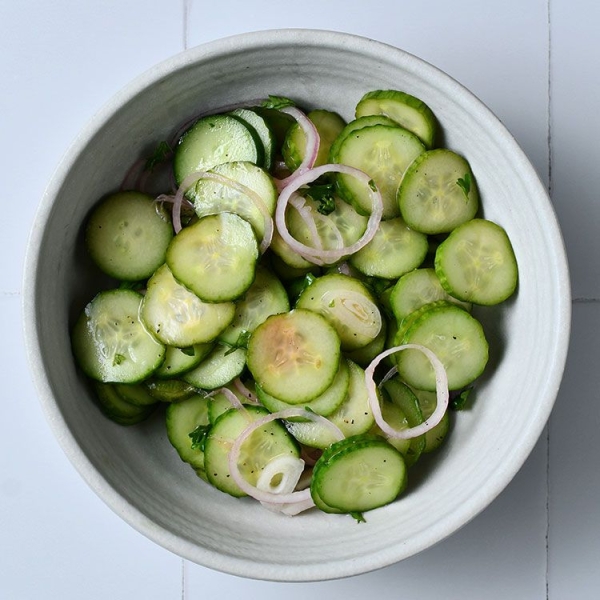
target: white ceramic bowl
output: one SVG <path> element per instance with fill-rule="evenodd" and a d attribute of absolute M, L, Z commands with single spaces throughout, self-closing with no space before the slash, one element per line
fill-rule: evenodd
<path fill-rule="evenodd" d="M 149 70 L 112 99 L 77 138 L 53 177 L 42 201 L 30 243 L 25 272 L 25 316 L 27 345 L 43 408 L 65 452 L 86 481 L 115 512 L 143 534 L 172 551 L 199 564 L 237 575 L 268 580 L 323 580 L 361 573 L 391 564 L 423 550 L 456 531 L 488 505 L 511 480 L 533 448 L 549 416 L 562 376 L 570 329 L 570 289 L 564 249 L 557 222 L 545 190 L 523 152 L 496 117 L 461 85 L 434 67 L 402 51 L 367 39 L 325 31 L 283 30 L 240 35 L 194 48 Z M 99 413 L 74 365 L 69 342 L 69 322 L 97 287 L 82 249 L 82 224 L 89 209 L 101 196 L 117 187 L 131 161 L 174 132 L 182 121 L 200 111 L 272 94 L 293 97 L 301 106 L 332 108 L 350 120 L 356 102 L 367 90 L 389 88 L 402 89 L 424 100 L 434 110 L 443 128 L 445 145 L 468 157 L 481 190 L 484 216 L 503 225 L 510 235 L 519 263 L 520 283 L 517 295 L 503 306 L 480 311 L 493 353 L 473 409 L 459 414 L 448 443 L 408 492 L 392 505 L 368 513 L 368 523 L 359 525 L 351 518 L 312 511 L 294 518 L 277 515 L 248 499 L 234 499 L 209 487 L 181 462 L 169 444 L 160 418 L 129 429 L 115 425 Z"/>

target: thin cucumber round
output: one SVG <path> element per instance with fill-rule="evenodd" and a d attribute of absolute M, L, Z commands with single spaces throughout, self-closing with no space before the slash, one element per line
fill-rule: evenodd
<path fill-rule="evenodd" d="M 186 194 L 194 204 L 194 208 L 198 218 L 223 212 L 231 212 L 236 214 L 249 222 L 258 238 L 262 240 L 265 230 L 265 215 L 257 203 L 256 198 L 243 188 L 247 188 L 256 194 L 264 205 L 264 209 L 270 216 L 274 215 L 277 194 L 273 180 L 267 171 L 248 161 L 235 161 L 222 164 L 212 168 L 211 173 L 224 177 L 224 182 L 202 177 Z M 241 184 L 245 193 L 235 184 Z M 232 182 L 229 184 L 223 183 L 228 181 Z"/>
<path fill-rule="evenodd" d="M 258 265 L 254 281 L 243 297 L 236 303 L 235 314 L 232 322 L 219 336 L 220 341 L 233 345 L 237 343 L 241 335 L 252 333 L 256 327 L 268 317 L 272 315 L 287 312 L 290 308 L 289 299 L 282 283 L 272 272 L 263 266 Z"/>
<path fill-rule="evenodd" d="M 383 220 L 400 216 L 400 211 L 397 199 L 398 188 L 405 172 L 414 159 L 422 153 L 425 149 L 422 143 L 415 135 L 400 127 L 380 125 L 375 125 L 356 130 L 341 143 L 338 152 L 337 162 L 354 167 L 367 173 L 374 181 L 381 194 L 383 202 Z M 336 178 L 340 195 L 354 206 L 359 213 L 367 216 L 371 211 L 371 201 L 368 186 L 345 174 L 339 174 Z"/>
<path fill-rule="evenodd" d="M 401 454 L 381 437 L 363 437 L 356 441 L 346 439 L 339 443 L 340 449 L 328 457 L 324 454 L 315 464 L 311 485 L 322 504 L 346 513 L 363 512 L 377 508 L 390 503 L 403 491 L 407 482 L 407 474 L 405 462 Z"/>
<path fill-rule="evenodd" d="M 205 302 L 221 303 L 235 300 L 243 295 L 253 282 L 258 254 L 258 247 L 256 238 L 249 223 L 237 215 L 230 213 L 222 213 L 217 215 L 204 217 L 194 224 L 184 229 L 174 237 L 167 251 L 166 261 L 175 278 Z"/>
<path fill-rule="evenodd" d="M 350 257 L 349 263 L 364 275 L 393 280 L 397 279 L 406 273 L 420 266 L 426 257 L 429 246 L 426 235 L 409 228 L 402 218 L 398 217 L 381 222 L 379 227 L 372 240 L 365 246 Z"/>
<path fill-rule="evenodd" d="M 355 119 L 349 122 L 339 134 L 338 136 L 331 145 L 329 157 L 329 162 L 336 163 L 338 162 L 339 149 L 344 139 L 354 132 L 365 127 L 377 125 L 397 126 L 397 123 L 391 119 L 382 115 L 370 115 Z"/>
<path fill-rule="evenodd" d="M 308 119 L 313 122 L 319 135 L 319 148 L 314 167 L 328 163 L 331 145 L 343 129 L 346 124 L 340 115 L 334 112 L 321 109 L 317 109 L 307 113 Z M 282 154 L 287 167 L 293 171 L 299 167 L 305 155 L 306 139 L 304 132 L 296 122 L 288 131 L 282 149 Z"/>
<path fill-rule="evenodd" d="M 130 384 L 117 383 L 111 384 L 119 396 L 125 401 L 138 406 L 148 406 L 156 404 L 159 401 L 151 395 L 144 383 Z"/>
<path fill-rule="evenodd" d="M 170 346 L 166 348 L 165 360 L 157 370 L 153 373 L 153 377 L 161 379 L 169 379 L 177 377 L 198 365 L 208 354 L 213 349 L 213 344 L 209 343 L 204 343 L 182 348 Z"/>
<path fill-rule="evenodd" d="M 204 302 L 196 295 L 177 282 L 166 263 L 156 271 L 148 282 L 140 314 L 145 325 L 160 342 L 166 345 L 184 348 L 199 344 L 205 344 L 213 341 L 233 320 L 236 308 L 234 302 Z"/>
<path fill-rule="evenodd" d="M 247 365 L 257 384 L 271 395 L 290 404 L 298 404 L 312 400 L 324 392 L 330 386 L 338 372 L 341 352 L 339 338 L 335 330 L 324 317 L 312 311 L 301 309 L 296 309 L 289 312 L 268 317 L 251 335 L 248 346 Z"/>
<path fill-rule="evenodd" d="M 247 161 L 258 164 L 261 158 L 260 149 L 253 134 L 243 122 L 230 115 L 214 115 L 202 118 L 197 121 L 183 134 L 176 148 L 173 165 L 176 181 L 179 186 L 187 176 L 196 171 L 207 171 L 222 163 L 237 161 Z"/>
<path fill-rule="evenodd" d="M 125 383 L 137 383 L 150 376 L 163 362 L 166 350 L 164 345 L 160 343 L 146 330 L 139 317 L 142 296 L 136 292 L 124 288 L 101 292 L 88 304 L 75 324 L 72 334 L 72 346 L 75 357 L 83 372 L 93 379 L 104 382 Z"/>
<path fill-rule="evenodd" d="M 108 383 L 94 382 L 95 398 L 97 404 L 104 415 L 116 423 L 127 426 L 134 425 L 141 422 L 149 417 L 155 409 L 155 403 L 143 406 L 126 401 L 117 391 L 114 384 Z"/>
<path fill-rule="evenodd" d="M 150 378 L 145 384 L 150 394 L 158 401 L 166 403 L 175 403 L 194 396 L 199 392 L 195 387 L 180 379 L 160 379 Z"/>
<path fill-rule="evenodd" d="M 463 302 L 450 295 L 443 287 L 433 268 L 420 268 L 407 273 L 398 279 L 389 296 L 390 307 L 397 321 L 401 321 L 411 313 L 424 305 L 440 300 L 456 303 L 467 311 L 471 309 L 470 303 Z"/>
<path fill-rule="evenodd" d="M 443 443 L 449 433 L 450 425 L 450 419 L 449 412 L 445 411 L 441 421 L 435 426 L 429 430 L 422 436 L 425 442 L 423 452 L 428 453 L 438 449 Z M 437 397 L 435 393 L 421 390 L 414 390 L 414 392 L 424 418 L 429 418 L 434 411 L 437 403 Z"/>
<path fill-rule="evenodd" d="M 247 405 L 244 410 L 229 409 L 218 417 L 208 434 L 205 445 L 205 469 L 209 482 L 218 489 L 233 496 L 239 497 L 246 495 L 233 480 L 229 468 L 229 452 L 235 441 L 247 426 L 269 412 L 261 407 Z M 280 456 L 299 456 L 298 446 L 279 421 L 272 421 L 252 433 L 242 446 L 238 463 L 241 474 L 251 485 L 256 485 L 262 471 L 271 460 Z"/>
<path fill-rule="evenodd" d="M 422 154 L 407 168 L 398 191 L 398 201 L 401 213 L 408 226 L 415 230 L 428 234 L 448 233 L 461 224 L 475 217 L 479 206 L 479 196 L 477 186 L 469 164 L 463 157 L 447 149 L 435 149 Z"/>
<path fill-rule="evenodd" d="M 209 424 L 208 413 L 208 398 L 196 393 L 192 398 L 168 405 L 166 413 L 166 428 L 169 441 L 176 450 L 182 461 L 188 463 L 195 469 L 204 469 L 204 452 L 200 443 L 195 443 L 190 435 L 200 427 L 208 428 Z"/>
<path fill-rule="evenodd" d="M 322 416 L 326 416 L 330 415 L 340 406 L 347 396 L 350 382 L 350 372 L 347 360 L 341 360 L 338 372 L 331 385 L 326 389 L 324 393 L 303 405 L 306 408 L 313 412 Z M 271 412 L 276 412 L 290 407 L 290 404 L 282 401 L 268 394 L 257 385 L 256 391 L 258 398 L 262 405 Z M 299 417 L 298 419 L 291 419 L 289 420 L 305 421 L 307 420 Z"/>
<path fill-rule="evenodd" d="M 255 140 L 262 146 L 262 157 L 261 166 L 268 171 L 272 168 L 275 152 L 275 137 L 265 118 L 258 114 L 255 110 L 242 108 L 231 111 L 230 115 L 241 120 L 255 136 Z"/>
<path fill-rule="evenodd" d="M 102 201 L 92 212 L 86 228 L 86 244 L 91 257 L 102 271 L 119 280 L 136 281 L 147 279 L 164 261 L 167 248 L 173 236 L 173 230 L 170 217 L 150 196 L 135 191 L 127 191 L 113 194 Z"/>
<path fill-rule="evenodd" d="M 475 219 L 455 229 L 436 250 L 435 269 L 442 285 L 448 293 L 463 301 L 483 305 L 492 305 L 500 303 L 510 297 L 516 289 L 518 281 L 518 267 L 511 243 L 504 229 L 491 221 L 480 219 Z"/>
<path fill-rule="evenodd" d="M 197 388 L 208 390 L 213 390 L 224 386 L 240 375 L 244 369 L 246 357 L 246 350 L 242 348 L 235 349 L 223 344 L 217 344 L 207 357 L 202 360 L 198 366 L 182 375 L 183 380 Z"/>
<path fill-rule="evenodd" d="M 364 95 L 357 105 L 355 113 L 357 118 L 369 115 L 385 115 L 416 135 L 420 138 L 427 148 L 431 148 L 435 142 L 438 128 L 435 116 L 429 107 L 421 100 L 405 92 L 394 90 L 375 90 Z"/>
<path fill-rule="evenodd" d="M 488 360 L 488 345 L 481 324 L 465 310 L 447 302 L 440 305 L 433 305 L 409 326 L 403 336 L 402 344 L 417 344 L 425 346 L 435 353 L 444 366 L 448 377 L 448 386 L 450 390 L 462 389 L 474 381 L 483 372 Z M 397 354 L 397 364 L 400 377 L 413 388 L 429 391 L 436 391 L 436 385 L 433 370 L 427 358 L 420 352 L 409 349 Z"/>
<path fill-rule="evenodd" d="M 340 338 L 342 351 L 351 351 L 363 347 L 372 342 L 379 335 L 382 325 L 382 317 L 374 298 L 365 285 L 356 279 L 345 275 L 332 273 L 317 278 L 300 294 L 295 307 L 313 311 L 319 313 L 334 327 Z"/>

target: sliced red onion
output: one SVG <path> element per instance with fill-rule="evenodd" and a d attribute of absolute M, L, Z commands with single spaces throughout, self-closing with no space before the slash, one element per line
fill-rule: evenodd
<path fill-rule="evenodd" d="M 315 247 L 321 250 L 323 249 L 320 237 L 317 228 L 316 223 L 311 210 L 307 205 L 305 198 L 295 192 L 289 199 L 289 204 L 293 206 L 300 216 L 307 228 L 310 234 L 311 240 Z"/>
<path fill-rule="evenodd" d="M 247 398 L 250 403 L 258 405 L 259 403 L 258 399 L 255 393 L 250 390 L 243 382 L 238 376 L 233 382 L 233 385 L 244 398 Z"/>
<path fill-rule="evenodd" d="M 427 432 L 440 422 L 447 409 L 449 400 L 448 381 L 446 371 L 440 360 L 430 349 L 418 344 L 405 344 L 388 349 L 377 356 L 365 370 L 365 381 L 367 389 L 369 404 L 377 424 L 383 432 L 391 438 L 400 439 L 412 439 Z M 377 387 L 373 378 L 375 369 L 381 361 L 390 355 L 408 349 L 412 349 L 420 351 L 427 357 L 435 372 L 437 404 L 435 409 L 431 416 L 422 423 L 414 427 L 401 430 L 397 430 L 391 427 L 383 418 L 377 392 Z M 386 376 L 393 376 L 392 369 Z"/>
<path fill-rule="evenodd" d="M 223 387 L 212 391 L 207 394 L 207 397 L 211 397 L 216 395 L 220 393 L 224 395 L 229 402 L 231 403 L 232 407 L 238 410 L 246 410 L 242 403 L 240 401 L 238 397 L 229 389 L 225 387 Z"/>
<path fill-rule="evenodd" d="M 316 264 L 320 261 L 324 264 L 332 264 L 349 255 L 353 254 L 362 248 L 372 240 L 379 226 L 383 211 L 383 204 L 381 195 L 371 179 L 366 173 L 350 166 L 338 164 L 327 164 L 307 170 L 295 178 L 293 182 L 286 186 L 281 192 L 278 199 L 275 215 L 275 224 L 282 239 L 296 252 L 307 260 Z M 286 209 L 292 195 L 301 187 L 314 181 L 323 175 L 331 172 L 342 173 L 356 178 L 363 182 L 369 187 L 372 203 L 372 211 L 367 222 L 367 226 L 362 236 L 354 244 L 337 249 L 325 250 L 308 246 L 293 238 L 288 229 L 285 220 Z"/>
<path fill-rule="evenodd" d="M 293 173 L 284 179 L 276 180 L 277 187 L 280 191 L 295 181 L 295 179 L 309 169 L 313 168 L 318 154 L 320 143 L 320 136 L 315 126 L 306 115 L 303 111 L 294 106 L 288 106 L 280 109 L 280 112 L 287 114 L 293 117 L 304 132 L 306 140 L 304 157 L 301 163 Z"/>
<path fill-rule="evenodd" d="M 325 418 L 311 411 L 301 408 L 291 408 L 266 415 L 249 424 L 236 439 L 229 453 L 228 464 L 231 476 L 242 491 L 261 502 L 276 504 L 306 503 L 310 497 L 310 489 L 287 493 L 277 494 L 262 490 L 251 484 L 243 477 L 238 467 L 238 463 L 241 447 L 248 437 L 257 429 L 268 423 L 278 419 L 287 419 L 297 417 L 302 417 L 324 424 L 334 431 L 337 439 L 343 439 L 344 435 L 338 427 Z"/>
<path fill-rule="evenodd" d="M 282 455 L 272 459 L 264 468 L 257 481 L 256 487 L 260 490 L 269 492 L 275 494 L 287 494 L 293 492 L 304 470 L 305 463 L 302 459 L 289 455 Z M 273 486 L 272 481 L 279 476 L 277 485 Z"/>
<path fill-rule="evenodd" d="M 181 230 L 181 206 L 186 192 L 196 183 L 202 179 L 208 179 L 216 182 L 233 189 L 244 195 L 248 196 L 260 212 L 264 220 L 264 233 L 259 248 L 260 253 L 263 254 L 269 246 L 272 239 L 274 228 L 273 219 L 266 204 L 256 191 L 245 185 L 235 180 L 217 173 L 202 171 L 195 171 L 186 177 L 179 187 L 174 197 L 173 204 L 173 225 L 176 234 Z"/>

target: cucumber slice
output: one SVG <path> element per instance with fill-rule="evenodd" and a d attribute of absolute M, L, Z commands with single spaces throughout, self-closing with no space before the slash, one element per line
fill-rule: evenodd
<path fill-rule="evenodd" d="M 232 408 L 232 404 L 228 398 L 224 394 L 219 392 L 209 398 L 208 405 L 208 417 L 211 424 L 215 423 L 219 416 Z"/>
<path fill-rule="evenodd" d="M 164 380 L 152 378 L 146 382 L 146 386 L 150 394 L 158 401 L 166 403 L 175 403 L 192 397 L 198 393 L 198 389 L 184 381 L 177 379 L 172 379 Z"/>
<path fill-rule="evenodd" d="M 195 368 L 182 375 L 182 379 L 195 387 L 200 389 L 211 390 L 219 388 L 224 386 L 241 374 L 245 366 L 246 354 L 246 350 L 242 348 L 233 349 L 227 345 L 217 344 L 208 356 Z"/>
<path fill-rule="evenodd" d="M 460 301 L 447 293 L 436 274 L 433 268 L 420 268 L 407 273 L 398 279 L 392 290 L 389 298 L 390 302 L 390 307 L 397 321 L 400 322 L 410 314 L 422 306 L 439 300 L 443 300 L 454 303 L 469 311 L 471 310 L 471 304 Z"/>
<path fill-rule="evenodd" d="M 255 111 L 250 109 L 239 108 L 232 111 L 230 114 L 241 121 L 254 134 L 262 148 L 262 153 L 263 159 L 261 163 L 264 169 L 269 171 L 273 164 L 275 149 L 275 137 L 265 118 L 260 115 Z"/>
<path fill-rule="evenodd" d="M 354 132 L 365 127 L 377 125 L 397 126 L 397 123 L 388 117 L 381 115 L 371 115 L 358 118 L 348 123 L 331 145 L 329 157 L 329 162 L 334 163 L 338 163 L 339 149 L 344 139 Z"/>
<path fill-rule="evenodd" d="M 398 189 L 405 171 L 417 156 L 424 152 L 425 148 L 417 136 L 400 127 L 380 125 L 374 125 L 357 130 L 347 137 L 340 145 L 336 162 L 357 168 L 365 172 L 373 179 L 381 194 L 384 208 L 383 219 L 387 219 L 400 216 L 397 198 Z M 370 214 L 371 202 L 368 186 L 348 175 L 338 174 L 336 178 L 340 195 L 354 206 L 359 213 L 365 215 Z"/>
<path fill-rule="evenodd" d="M 261 407 L 247 405 L 244 410 L 230 409 L 217 418 L 207 437 L 205 445 L 205 469 L 209 482 L 218 489 L 236 497 L 246 495 L 231 478 L 228 462 L 229 452 L 235 441 L 247 426 L 269 412 Z M 242 446 L 238 465 L 242 475 L 251 485 L 256 485 L 262 471 L 272 459 L 287 455 L 299 458 L 299 450 L 294 440 L 279 422 L 272 421 L 252 433 Z"/>
<path fill-rule="evenodd" d="M 233 321 L 219 336 L 219 340 L 228 344 L 235 345 L 242 334 L 251 332 L 269 316 L 290 311 L 290 306 L 286 290 L 277 277 L 264 267 L 259 265 L 257 268 L 255 280 L 244 296 L 236 304 L 235 315 Z"/>
<path fill-rule="evenodd" d="M 72 346 L 75 357 L 84 373 L 93 379 L 104 382 L 125 383 L 136 383 L 150 376 L 163 362 L 165 354 L 165 346 L 155 340 L 145 328 L 139 317 L 142 296 L 133 290 L 117 289 L 99 293 L 86 307 L 75 324 L 72 334 Z"/>
<path fill-rule="evenodd" d="M 309 401 L 321 394 L 331 385 L 338 371 L 340 359 L 340 340 L 334 328 L 319 314 L 304 309 L 296 309 L 286 313 L 271 316 L 255 329 L 249 340 L 247 360 L 248 367 L 258 385 L 271 395 L 290 404 L 297 404 Z"/>
<path fill-rule="evenodd" d="M 450 426 L 450 421 L 449 412 L 446 411 L 440 422 L 434 427 L 426 432 L 423 437 L 425 442 L 423 452 L 428 453 L 432 452 L 440 447 L 446 438 L 448 434 Z M 429 418 L 434 411 L 437 403 L 437 397 L 435 393 L 421 390 L 414 390 L 414 392 L 423 415 L 424 419 Z"/>
<path fill-rule="evenodd" d="M 318 153 L 314 166 L 321 166 L 328 162 L 331 145 L 344 128 L 346 124 L 340 115 L 334 112 L 322 109 L 318 109 L 309 112 L 307 116 L 314 124 L 319 135 L 320 140 Z M 306 136 L 297 122 L 288 131 L 282 149 L 282 154 L 287 167 L 292 171 L 296 170 L 300 165 L 305 156 Z"/>
<path fill-rule="evenodd" d="M 260 151 L 255 139 L 250 130 L 238 119 L 232 116 L 220 114 L 201 118 L 186 131 L 180 139 L 175 152 L 173 165 L 176 182 L 179 186 L 187 176 L 196 171 L 207 171 L 222 163 L 237 161 L 248 161 L 258 165 L 260 158 Z"/>
<path fill-rule="evenodd" d="M 406 486 L 407 476 L 405 461 L 400 453 L 382 438 L 374 436 L 369 438 L 365 437 L 355 441 L 346 439 L 339 442 L 340 449 L 331 456 L 324 454 L 314 466 L 311 486 L 322 505 L 333 508 L 345 513 L 360 513 L 386 505 L 395 500 Z"/>
<path fill-rule="evenodd" d="M 350 382 L 350 371 L 346 360 L 341 360 L 338 372 L 331 385 L 327 388 L 323 394 L 308 402 L 304 406 L 313 412 L 322 416 L 328 416 L 336 410 L 346 398 Z M 268 394 L 257 385 L 256 392 L 259 400 L 263 406 L 273 413 L 290 407 L 290 404 L 282 401 Z M 292 420 L 301 422 L 306 420 L 302 418 Z"/>
<path fill-rule="evenodd" d="M 516 289 L 518 281 L 518 270 L 516 258 L 510 241 L 504 229 L 491 221 L 480 219 L 475 219 L 456 228 L 438 248 L 435 261 L 435 270 L 444 289 L 457 298 L 464 301 L 482 305 L 492 305 L 500 303 L 510 297 Z"/>
<path fill-rule="evenodd" d="M 427 235 L 411 230 L 401 218 L 398 217 L 381 222 L 376 234 L 368 244 L 351 256 L 349 260 L 350 264 L 365 275 L 387 279 L 396 279 L 421 265 L 427 254 L 429 246 Z"/>
<path fill-rule="evenodd" d="M 258 254 L 258 245 L 250 224 L 239 216 L 231 213 L 222 213 L 217 215 L 204 217 L 194 224 L 184 229 L 174 237 L 167 251 L 166 261 L 175 278 L 205 302 L 221 303 L 234 300 L 242 296 L 253 282 Z"/>
<path fill-rule="evenodd" d="M 380 331 L 376 338 L 371 342 L 365 346 L 354 350 L 345 352 L 345 356 L 352 361 L 364 368 L 366 368 L 375 357 L 384 350 L 387 337 L 388 324 L 386 320 L 382 318 L 382 326 Z"/>
<path fill-rule="evenodd" d="M 210 303 L 204 302 L 196 295 L 177 282 L 166 263 L 160 267 L 149 280 L 141 309 L 141 318 L 148 329 L 162 344 L 184 348 L 198 344 L 206 344 L 214 340 L 233 320 L 236 308 L 233 302 Z"/>
<path fill-rule="evenodd" d="M 139 406 L 148 406 L 156 404 L 159 401 L 151 395 L 146 387 L 143 383 L 133 384 L 127 384 L 117 383 L 115 384 L 111 384 L 118 395 L 127 402 Z"/>
<path fill-rule="evenodd" d="M 358 280 L 346 275 L 332 273 L 315 279 L 300 295 L 295 307 L 313 311 L 322 315 L 335 329 L 341 341 L 341 347 L 343 351 L 351 351 L 363 347 L 372 342 L 379 335 L 382 325 L 382 317 L 375 300 L 364 284 Z"/>
<path fill-rule="evenodd" d="M 91 257 L 100 269 L 112 277 L 120 280 L 137 281 L 147 279 L 164 261 L 167 248 L 173 236 L 173 230 L 170 217 L 150 196 L 135 191 L 127 191 L 111 195 L 101 202 L 92 212 L 86 228 L 86 244 Z"/>
<path fill-rule="evenodd" d="M 397 378 L 392 378 L 382 385 L 390 402 L 383 403 L 382 408 L 383 418 L 395 429 L 411 428 L 421 424 L 425 419 L 415 393 Z M 388 442 L 402 453 L 408 467 L 414 465 L 426 448 L 426 434 L 407 440 L 389 438 Z M 388 437 L 381 432 L 382 437 Z"/>
<path fill-rule="evenodd" d="M 166 409 L 166 430 L 169 441 L 176 450 L 182 461 L 188 463 L 195 469 L 204 469 L 204 452 L 200 444 L 194 443 L 190 434 L 199 428 L 208 428 L 209 424 L 208 413 L 208 398 L 202 395 L 196 394 L 194 396 L 179 402 L 171 404 Z"/>
<path fill-rule="evenodd" d="M 428 234 L 448 233 L 461 224 L 475 217 L 479 206 L 479 197 L 477 185 L 468 162 L 462 157 L 448 149 L 436 149 L 424 153 L 417 158 L 407 170 L 398 191 L 398 200 L 401 214 L 406 222 L 412 229 Z"/>
<path fill-rule="evenodd" d="M 402 338 L 402 344 L 417 344 L 425 346 L 435 353 L 446 369 L 449 389 L 454 390 L 462 389 L 470 384 L 483 372 L 488 360 L 488 345 L 481 324 L 466 311 L 454 305 L 442 302 L 438 304 L 433 304 L 409 325 Z M 434 392 L 436 388 L 433 370 L 427 358 L 419 351 L 408 349 L 396 355 L 399 376 L 413 388 Z"/>
<path fill-rule="evenodd" d="M 367 433 L 373 426 L 375 422 L 369 404 L 363 369 L 353 362 L 348 360 L 350 378 L 347 396 L 339 407 L 331 414 L 326 417 L 339 428 L 346 437 L 350 437 Z M 296 422 L 286 421 L 286 426 L 295 439 L 302 444 L 312 448 L 326 449 L 336 440 L 329 429 L 319 423 L 313 422 Z"/>
<path fill-rule="evenodd" d="M 184 348 L 177 348 L 169 345 L 166 349 L 165 360 L 158 369 L 154 372 L 153 377 L 161 379 L 168 379 L 177 377 L 198 365 L 208 354 L 213 349 L 213 344 L 208 343 L 204 344 L 196 344 L 192 346 Z"/>
<path fill-rule="evenodd" d="M 155 408 L 155 404 L 142 406 L 138 404 L 133 404 L 124 400 L 115 388 L 114 384 L 108 383 L 94 382 L 95 398 L 100 409 L 107 417 L 116 423 L 127 426 L 134 425 L 146 419 L 151 415 Z"/>
<path fill-rule="evenodd" d="M 437 132 L 437 121 L 433 112 L 423 101 L 405 92 L 394 90 L 376 90 L 365 94 L 356 107 L 356 117 L 363 117 L 369 115 L 384 115 L 390 118 L 406 129 L 418 136 L 428 149 L 434 146 Z"/>
<path fill-rule="evenodd" d="M 252 197 L 239 191 L 233 187 L 207 178 L 199 180 L 187 195 L 194 204 L 195 211 L 198 217 L 202 217 L 223 212 L 233 212 L 249 222 L 258 238 L 262 240 L 265 230 L 265 217 Z M 273 180 L 268 172 L 250 162 L 235 161 L 216 166 L 210 171 L 243 185 L 253 191 L 262 200 L 268 213 L 272 216 L 275 210 L 277 194 Z"/>

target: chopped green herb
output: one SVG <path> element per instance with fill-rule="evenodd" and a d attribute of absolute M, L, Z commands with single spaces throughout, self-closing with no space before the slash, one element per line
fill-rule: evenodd
<path fill-rule="evenodd" d="M 172 150 L 169 144 L 165 141 L 161 141 L 156 148 L 150 158 L 146 161 L 144 169 L 146 171 L 151 171 L 158 165 L 164 162 L 172 156 Z"/>
<path fill-rule="evenodd" d="M 370 179 L 368 183 L 369 188 L 373 191 L 377 191 L 377 186 L 373 179 Z"/>
<path fill-rule="evenodd" d="M 351 512 L 350 515 L 359 523 L 366 523 L 366 520 L 362 512 Z"/>
<path fill-rule="evenodd" d="M 200 425 L 189 434 L 188 434 L 191 439 L 191 449 L 197 449 L 204 451 L 205 444 L 211 425 Z"/>
<path fill-rule="evenodd" d="M 142 281 L 121 281 L 119 285 L 119 289 L 125 290 L 129 290 L 138 291 L 144 289 L 146 283 Z"/>
<path fill-rule="evenodd" d="M 325 215 L 331 214 L 335 209 L 334 187 L 332 183 L 322 184 L 314 185 L 306 189 L 303 194 L 306 197 L 310 197 L 311 199 L 319 204 L 317 208 L 318 212 Z"/>
<path fill-rule="evenodd" d="M 457 411 L 465 409 L 471 393 L 473 388 L 467 388 L 453 398 L 450 402 L 450 408 L 455 411 Z"/>
<path fill-rule="evenodd" d="M 268 99 L 264 101 L 261 105 L 264 108 L 279 110 L 286 107 L 291 106 L 295 106 L 294 101 L 288 98 L 280 96 L 269 95 Z"/>
<path fill-rule="evenodd" d="M 226 342 L 221 342 L 231 347 L 225 352 L 224 357 L 232 353 L 236 350 L 240 348 L 247 349 L 249 340 L 252 332 L 246 330 L 242 330 L 239 335 L 235 343 L 229 344 Z"/>
<path fill-rule="evenodd" d="M 180 351 L 187 356 L 194 356 L 195 354 L 195 350 L 193 346 L 189 346 L 189 347 L 180 348 Z"/>
<path fill-rule="evenodd" d="M 469 199 L 469 195 L 471 187 L 471 175 L 467 171 L 463 177 L 458 179 L 456 183 L 462 190 L 467 200 Z"/>

